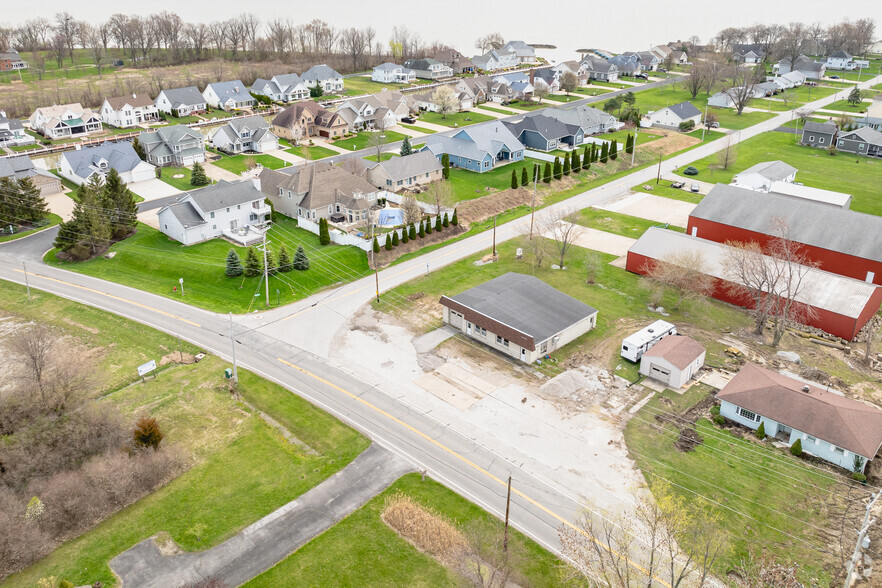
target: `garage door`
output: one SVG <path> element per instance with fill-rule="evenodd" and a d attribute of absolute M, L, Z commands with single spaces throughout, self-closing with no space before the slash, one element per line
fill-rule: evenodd
<path fill-rule="evenodd" d="M 670 377 L 671 373 L 670 370 L 664 368 L 651 363 L 649 373 L 650 377 L 666 383 L 670 382 Z"/>
<path fill-rule="evenodd" d="M 449 314 L 449 319 L 451 326 L 452 326 L 461 330 L 462 324 L 463 315 L 451 310 Z"/>

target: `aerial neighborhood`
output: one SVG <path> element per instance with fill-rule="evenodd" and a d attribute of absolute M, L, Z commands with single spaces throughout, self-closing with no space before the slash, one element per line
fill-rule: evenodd
<path fill-rule="evenodd" d="M 395 23 L 394 15 L 342 29 L 330 21 L 247 12 L 212 22 L 187 22 L 170 10 L 142 17 L 110 11 L 102 23 L 68 12 L 28 16 L 0 26 L 0 394 L 0 581 L 11 586 L 237 586 L 362 585 L 859 587 L 882 584 L 882 384 L 882 46 L 874 19 L 791 6 L 800 21 L 779 25 L 753 14 L 698 23 L 652 12 L 653 39 L 626 27 L 569 40 L 540 13 L 505 33 L 466 13 L 459 31 Z"/>

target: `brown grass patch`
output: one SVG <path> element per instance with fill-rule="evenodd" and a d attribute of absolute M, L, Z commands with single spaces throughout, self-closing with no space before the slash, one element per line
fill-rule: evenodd
<path fill-rule="evenodd" d="M 381 519 L 400 536 L 421 551 L 433 557 L 448 566 L 457 567 L 461 559 L 468 551 L 467 541 L 453 523 L 433 509 L 424 507 L 409 496 L 399 491 L 386 499 Z"/>
<path fill-rule="evenodd" d="M 701 142 L 698 138 L 683 134 L 672 132 L 669 135 L 642 146 L 638 145 L 638 149 L 658 155 L 668 155 L 693 146 Z"/>

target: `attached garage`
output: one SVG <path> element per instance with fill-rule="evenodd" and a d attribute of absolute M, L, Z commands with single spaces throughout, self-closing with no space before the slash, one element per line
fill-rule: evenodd
<path fill-rule="evenodd" d="M 674 389 L 682 388 L 700 369 L 704 364 L 706 349 L 699 343 L 690 337 L 678 335 L 670 335 L 658 342 L 642 355 L 639 372 L 643 375 L 658 381 Z"/>

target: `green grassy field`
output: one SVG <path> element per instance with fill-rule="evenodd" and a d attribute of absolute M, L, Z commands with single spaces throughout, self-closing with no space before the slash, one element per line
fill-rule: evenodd
<path fill-rule="evenodd" d="M 245 588 L 257 588 L 283 586 L 357 586 L 374 587 L 397 586 L 472 586 L 466 578 L 443 566 L 430 556 L 422 553 L 383 522 L 380 518 L 387 498 L 400 492 L 414 499 L 423 506 L 434 509 L 460 525 L 477 524 L 491 532 L 500 526 L 499 521 L 478 507 L 433 480 L 421 481 L 420 474 L 408 474 L 342 521 L 304 546 L 273 568 L 245 584 Z M 516 531 L 512 531 L 509 540 L 509 548 L 515 561 L 513 581 L 522 586 L 548 587 L 559 585 L 556 557 Z"/>
<path fill-rule="evenodd" d="M 664 226 L 664 224 L 655 221 L 595 208 L 586 208 L 578 212 L 575 222 L 581 225 L 595 229 L 636 239 L 640 237 L 648 228 L 655 226 Z M 685 233 L 685 228 L 670 226 L 669 229 Z"/>
<path fill-rule="evenodd" d="M 246 163 L 250 160 L 267 168 L 272 169 L 278 169 L 290 165 L 288 162 L 268 154 L 240 154 L 235 156 L 225 157 L 213 162 L 211 164 L 233 173 L 240 174 L 248 170 Z"/>
<path fill-rule="evenodd" d="M 360 76 L 356 77 L 344 78 L 344 88 L 347 96 L 354 96 L 377 93 L 384 90 L 396 91 L 409 86 L 427 82 L 420 80 L 416 80 L 411 84 L 382 83 L 371 80 L 370 76 Z"/>
<path fill-rule="evenodd" d="M 734 109 L 710 108 L 708 112 L 715 114 L 721 127 L 736 130 L 744 129 L 774 117 L 776 113 L 758 112 L 744 112 L 739 116 Z"/>
<path fill-rule="evenodd" d="M 527 111 L 531 111 L 552 106 L 554 106 L 555 102 L 550 102 L 543 100 L 541 103 L 535 100 L 530 102 L 518 100 L 512 100 L 507 106 L 518 110 Z"/>
<path fill-rule="evenodd" d="M 371 137 L 379 132 L 363 131 L 358 133 L 353 137 L 338 140 L 333 143 L 335 147 L 353 151 L 364 149 L 370 145 Z M 405 138 L 405 135 L 394 131 L 386 130 L 381 133 L 385 136 L 382 141 L 384 144 L 401 141 Z"/>
<path fill-rule="evenodd" d="M 868 158 L 845 154 L 830 156 L 826 151 L 796 144 L 792 134 L 769 132 L 742 142 L 737 146 L 735 163 L 725 170 L 719 168 L 717 155 L 704 158 L 693 164 L 700 172 L 696 179 L 714 183 L 729 183 L 734 175 L 755 164 L 763 161 L 782 160 L 798 169 L 797 181 L 813 187 L 847 193 L 853 196 L 851 210 L 882 216 L 882 201 L 879 197 L 877 186 L 882 182 L 882 165 Z"/>
<path fill-rule="evenodd" d="M 431 134 L 435 133 L 437 131 L 423 127 L 401 123 L 398 125 L 408 130 L 420 133 Z"/>
<path fill-rule="evenodd" d="M 528 165 L 528 173 L 533 163 L 528 164 L 519 162 L 498 167 L 483 173 L 475 172 L 459 168 L 451 168 L 449 180 L 452 184 L 456 201 L 463 201 L 481 197 L 489 193 L 510 188 L 511 182 L 511 174 L 512 168 L 516 171 L 520 180 L 521 169 L 524 165 Z"/>
<path fill-rule="evenodd" d="M 435 124 L 447 127 L 462 127 L 481 122 L 495 120 L 495 117 L 486 114 L 482 114 L 475 111 L 466 111 L 449 114 L 444 117 L 442 114 L 433 112 L 425 112 L 421 113 L 418 120 L 423 122 Z"/>
<path fill-rule="evenodd" d="M 185 167 L 161 167 L 161 173 L 160 180 L 180 190 L 185 191 L 193 190 L 200 187 L 194 186 L 190 183 L 192 174 L 192 170 Z M 181 175 L 184 177 L 175 178 L 174 175 Z"/>
<path fill-rule="evenodd" d="M 56 259 L 53 250 L 45 256 L 47 263 L 186 302 L 192 305 L 219 312 L 243 312 L 265 308 L 264 286 L 259 289 L 261 277 L 225 277 L 225 259 L 230 249 L 236 249 L 243 263 L 248 250 L 219 239 L 185 247 L 156 230 L 144 225 L 139 225 L 137 234 L 111 247 L 118 254 L 112 259 L 101 258 L 79 263 L 63 262 Z M 310 268 L 305 271 L 294 271 L 269 276 L 270 305 L 285 304 L 306 297 L 327 287 L 361 277 L 368 271 L 366 254 L 357 248 L 332 245 L 320 246 L 317 235 L 296 227 L 296 221 L 278 214 L 268 236 L 275 254 L 283 243 L 292 257 L 299 244 L 303 246 L 310 260 Z M 185 296 L 172 290 L 178 285 L 178 278 L 184 278 Z"/>
<path fill-rule="evenodd" d="M 488 106 L 485 104 L 481 104 L 476 107 L 480 110 L 484 110 L 504 115 L 512 115 L 516 114 L 513 111 L 495 107 Z"/>
<path fill-rule="evenodd" d="M 593 96 L 605 94 L 614 91 L 611 89 L 599 88 L 595 88 L 579 87 L 574 90 L 574 92 L 588 96 Z"/>
<path fill-rule="evenodd" d="M 576 94 L 571 94 L 568 96 L 564 94 L 548 94 L 543 100 L 551 100 L 557 102 L 566 103 L 583 99 L 583 96 Z"/>
<path fill-rule="evenodd" d="M 825 110 L 832 110 L 845 112 L 854 114 L 865 113 L 868 107 L 872 104 L 868 102 L 861 102 L 856 105 L 851 104 L 847 100 L 843 99 L 834 102 L 824 107 Z"/>
<path fill-rule="evenodd" d="M 379 161 L 386 161 L 394 157 L 398 157 L 400 155 L 397 153 L 388 152 L 380 154 Z M 370 155 L 363 157 L 363 159 L 376 162 L 378 160 L 377 155 Z"/>
<path fill-rule="evenodd" d="M 61 217 L 50 212 L 45 219 L 45 224 L 39 227 L 24 231 L 9 234 L 8 230 L 9 224 L 0 224 L 0 243 L 15 240 L 45 229 L 58 225 L 62 221 Z"/>
<path fill-rule="evenodd" d="M 309 146 L 305 147 L 301 145 L 284 150 L 288 153 L 310 160 L 316 160 L 340 154 L 333 150 L 319 146 Z"/>
<path fill-rule="evenodd" d="M 633 459 L 650 481 L 656 475 L 676 482 L 672 489 L 689 503 L 704 506 L 696 494 L 708 497 L 726 506 L 726 511 L 719 510 L 719 524 L 728 539 L 730 550 L 713 568 L 720 578 L 748 554 L 746 549 L 760 545 L 773 551 L 777 561 L 785 565 L 795 560 L 800 580 L 830 586 L 830 569 L 838 568 L 839 560 L 830 555 L 825 555 L 770 528 L 774 527 L 815 545 L 828 545 L 829 535 L 816 532 L 812 527 L 838 527 L 838 522 L 828 518 L 830 494 L 835 485 L 829 476 L 802 465 L 785 451 L 741 440 L 700 418 L 695 428 L 705 442 L 690 452 L 679 451 L 674 446 L 680 428 L 670 424 L 660 424 L 654 417 L 660 411 L 680 413 L 707 396 L 709 389 L 699 384 L 682 395 L 669 391 L 654 398 L 626 424 L 625 441 Z M 798 488 L 798 506 L 794 501 L 794 492 Z"/>

